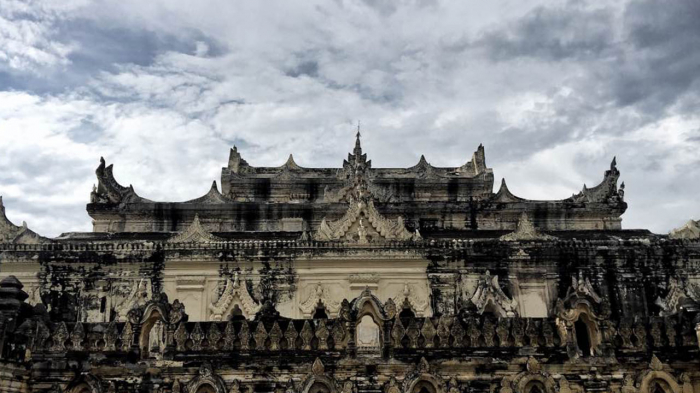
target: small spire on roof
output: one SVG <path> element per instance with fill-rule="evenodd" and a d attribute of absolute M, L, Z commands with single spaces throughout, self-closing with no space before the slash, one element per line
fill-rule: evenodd
<path fill-rule="evenodd" d="M 614 156 L 612 162 L 611 161 L 611 165 L 610 169 L 612 170 L 616 169 L 616 156 Z"/>
<path fill-rule="evenodd" d="M 358 120 L 356 139 L 355 147 L 353 153 L 354 155 L 358 156 L 362 154 L 361 142 L 360 140 L 361 136 L 360 127 L 360 121 Z"/>

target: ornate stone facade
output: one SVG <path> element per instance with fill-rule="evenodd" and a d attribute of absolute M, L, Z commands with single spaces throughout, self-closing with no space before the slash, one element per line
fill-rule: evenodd
<path fill-rule="evenodd" d="M 120 186 L 103 159 L 96 172 L 98 181 L 87 209 L 95 224 L 92 233 L 68 233 L 51 240 L 10 222 L 0 201 L 0 392 L 141 393 L 350 393 L 369 392 L 400 393 L 553 393 L 557 392 L 684 393 L 700 392 L 700 243 L 696 220 L 666 236 L 643 230 L 622 230 L 620 217 L 627 207 L 615 159 L 599 185 L 560 201 L 532 201 L 514 196 L 504 182 L 494 194 L 492 169 L 486 167 L 483 145 L 462 167 L 435 168 L 423 157 L 414 167 L 402 169 L 373 168 L 362 149 L 358 132 L 355 147 L 340 168 L 303 169 L 290 157 L 281 168 L 252 167 L 234 147 L 222 173 L 220 193 L 216 182 L 204 196 L 187 202 L 154 202 L 138 196 L 132 187 Z"/>

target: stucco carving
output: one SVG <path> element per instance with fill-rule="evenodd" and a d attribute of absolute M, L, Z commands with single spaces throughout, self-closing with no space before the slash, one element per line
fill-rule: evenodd
<path fill-rule="evenodd" d="M 211 319 L 217 321 L 230 319 L 235 306 L 239 306 L 245 318 L 252 319 L 261 307 L 250 295 L 245 284 L 240 282 L 239 276 L 238 272 L 234 272 L 234 277 L 226 280 L 226 285 L 224 291 L 216 301 L 209 305 L 209 310 L 211 314 Z"/>
<path fill-rule="evenodd" d="M 401 291 L 394 296 L 393 299 L 394 304 L 401 306 L 407 302 L 409 303 L 412 310 L 417 316 L 421 316 L 425 315 L 429 304 L 428 301 L 428 290 L 416 284 L 405 282 Z"/>
<path fill-rule="evenodd" d="M 118 322 L 126 322 L 129 311 L 133 309 L 145 306 L 152 298 L 150 286 L 150 280 L 144 279 L 136 280 L 132 283 L 129 295 L 115 307 L 116 318 Z"/>
<path fill-rule="evenodd" d="M 299 304 L 299 308 L 306 317 L 310 317 L 316 309 L 319 303 L 322 303 L 326 309 L 331 315 L 328 316 L 337 316 L 338 312 L 340 309 L 340 301 L 333 298 L 328 287 L 318 283 L 312 289 L 304 301 Z"/>
<path fill-rule="evenodd" d="M 545 234 L 536 229 L 533 222 L 530 219 L 527 213 L 523 212 L 520 217 L 515 231 L 505 235 L 501 236 L 500 240 L 507 241 L 522 241 L 545 240 L 552 240 L 557 239 L 553 236 Z"/>
<path fill-rule="evenodd" d="M 200 222 L 199 217 L 196 213 L 193 221 L 185 230 L 169 239 L 168 242 L 173 243 L 209 243 L 222 241 L 223 239 L 213 235 L 204 229 Z"/>
<path fill-rule="evenodd" d="M 512 317 L 516 316 L 515 307 L 517 306 L 517 302 L 511 299 L 504 293 L 499 284 L 497 275 L 492 275 L 487 271 L 479 280 L 476 288 L 470 300 L 476 306 L 478 314 L 483 314 L 487 309 L 491 305 L 494 312 L 498 315 L 504 317 Z"/>
<path fill-rule="evenodd" d="M 671 230 L 669 234 L 669 238 L 678 239 L 700 239 L 700 220 L 689 220 L 686 224 L 678 228 Z"/>

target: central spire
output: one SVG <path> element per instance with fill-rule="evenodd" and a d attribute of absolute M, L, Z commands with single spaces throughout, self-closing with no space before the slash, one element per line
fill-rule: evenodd
<path fill-rule="evenodd" d="M 360 122 L 358 121 L 355 147 L 353 151 L 353 154 L 357 157 L 362 155 L 361 140 L 360 141 L 361 136 L 360 129 Z"/>

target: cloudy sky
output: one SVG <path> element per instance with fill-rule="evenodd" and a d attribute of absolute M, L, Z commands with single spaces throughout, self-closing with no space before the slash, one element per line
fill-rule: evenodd
<path fill-rule="evenodd" d="M 235 144 L 252 166 L 282 165 L 290 152 L 301 166 L 339 166 L 353 144 L 355 122 L 362 121 L 364 147 L 376 167 L 414 166 L 422 153 L 435 166 L 458 166 L 467 161 L 480 142 L 485 145 L 487 164 L 495 170 L 496 188 L 504 176 L 513 194 L 534 199 L 560 199 L 600 182 L 613 156 L 617 156 L 630 207 L 623 217 L 624 228 L 646 228 L 662 233 L 700 216 L 700 8 L 698 0 L 581 1 L 291 0 L 270 1 L 184 0 L 0 0 L 0 188 L 10 220 L 24 222 L 41 234 L 53 237 L 64 231 L 91 231 L 91 222 L 85 211 L 100 156 L 115 164 L 115 175 L 122 184 L 133 184 L 139 194 L 150 199 L 176 201 L 202 196 L 227 162 L 229 148 Z"/>

